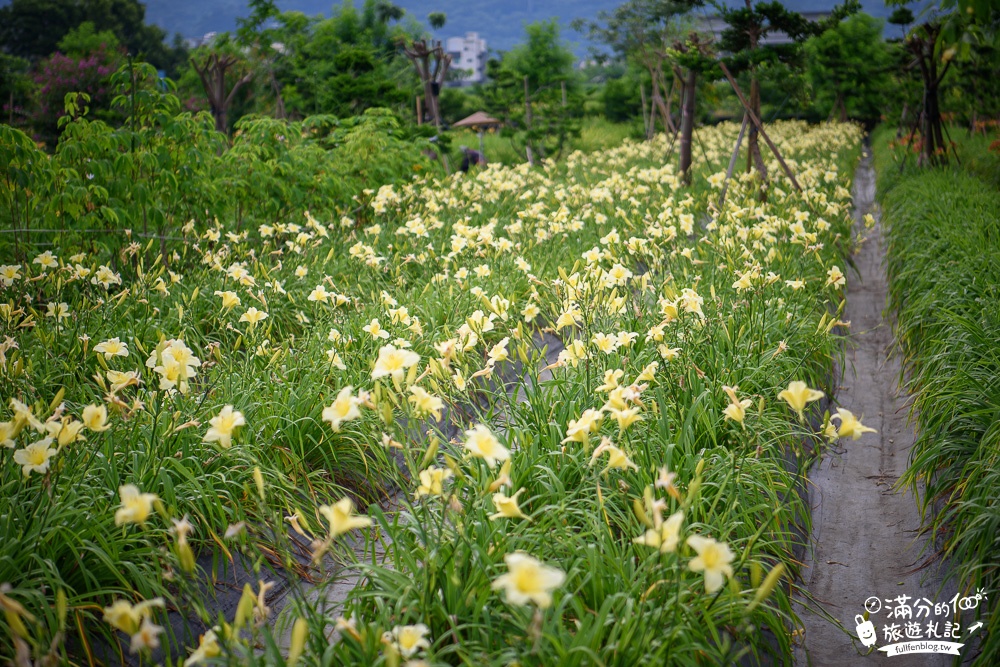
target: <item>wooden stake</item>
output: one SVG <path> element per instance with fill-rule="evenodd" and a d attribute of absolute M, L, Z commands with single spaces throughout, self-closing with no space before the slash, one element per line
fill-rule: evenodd
<path fill-rule="evenodd" d="M 741 126 L 729 163 L 725 178 L 720 195 L 718 206 L 719 213 L 721 213 L 727 194 L 728 184 L 732 176 L 741 146 L 748 124 L 748 116 L 745 112 L 744 114 Z"/>
<path fill-rule="evenodd" d="M 640 82 L 640 93 L 642 109 L 643 120 L 644 126 L 644 133 L 648 136 L 649 129 L 648 120 L 648 116 L 646 106 L 646 98 L 644 90 L 644 84 Z"/>
<path fill-rule="evenodd" d="M 523 82 L 526 114 L 525 119 L 526 127 L 530 134 L 532 119 L 529 91 L 529 80 L 527 76 L 523 76 Z M 530 138 L 526 140 L 526 153 L 529 165 L 530 166 L 534 166 L 534 158 Z"/>
<path fill-rule="evenodd" d="M 733 89 L 745 110 L 746 115 L 754 125 L 769 148 L 796 189 L 801 193 L 802 189 L 798 183 L 787 164 L 784 160 L 777 148 L 766 133 L 761 122 L 752 111 L 747 101 L 735 80 L 729 71 L 724 62 L 719 61 L 720 67 Z"/>

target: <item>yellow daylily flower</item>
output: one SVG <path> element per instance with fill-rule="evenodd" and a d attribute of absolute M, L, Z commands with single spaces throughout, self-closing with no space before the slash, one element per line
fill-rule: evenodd
<path fill-rule="evenodd" d="M 510 451 L 504 447 L 488 428 L 484 425 L 478 424 L 473 429 L 466 431 L 465 447 L 471 456 L 484 459 L 490 467 L 496 466 L 497 461 L 505 461 L 510 458 Z"/>
<path fill-rule="evenodd" d="M 153 598 L 133 605 L 125 600 L 116 600 L 111 606 L 104 608 L 104 621 L 116 629 L 131 635 L 139 632 L 142 622 L 150 618 L 154 608 L 163 608 L 165 604 L 163 598 Z"/>
<path fill-rule="evenodd" d="M 846 279 L 839 267 L 835 265 L 827 271 L 828 278 L 826 282 L 826 286 L 831 286 L 838 287 L 842 286 L 846 283 Z"/>
<path fill-rule="evenodd" d="M 523 513 L 519 506 L 518 497 L 524 491 L 523 487 L 511 496 L 508 496 L 501 492 L 494 493 L 492 497 L 492 501 L 497 512 L 488 517 L 492 520 L 503 518 L 531 519 Z"/>
<path fill-rule="evenodd" d="M 638 470 L 638 468 L 628 457 L 623 450 L 614 445 L 610 439 L 605 437 L 600 444 L 595 450 L 591 458 L 591 465 L 602 455 L 606 452 L 609 454 L 608 464 L 603 473 L 613 468 L 620 469 L 629 469 Z"/>
<path fill-rule="evenodd" d="M 251 307 L 240 317 L 239 322 L 247 322 L 251 331 L 256 325 L 256 324 L 268 317 L 268 312 L 260 311 L 255 307 Z"/>
<path fill-rule="evenodd" d="M 417 625 L 396 626 L 382 639 L 388 643 L 393 644 L 403 658 L 410 658 L 418 652 L 425 649 L 430 648 L 430 643 L 426 637 L 431 630 L 424 624 L 415 624 Z"/>
<path fill-rule="evenodd" d="M 632 540 L 638 544 L 657 549 L 662 553 L 675 552 L 679 539 L 679 535 L 684 516 L 683 511 L 678 511 L 672 515 L 658 526 L 648 529 L 645 534 Z"/>
<path fill-rule="evenodd" d="M 733 570 L 730 563 L 736 558 L 726 543 L 719 542 L 714 539 L 692 534 L 686 541 L 688 545 L 696 551 L 698 555 L 688 563 L 689 570 L 704 572 L 706 592 L 710 594 L 715 592 L 722 587 L 725 577 L 733 577 Z"/>
<path fill-rule="evenodd" d="M 107 408 L 103 405 L 95 405 L 91 404 L 86 406 L 83 410 L 81 416 L 83 423 L 87 429 L 93 432 L 102 432 L 107 430 L 111 427 L 107 423 Z"/>
<path fill-rule="evenodd" d="M 13 457 L 15 463 L 22 466 L 23 476 L 28 477 L 33 471 L 44 475 L 48 470 L 51 458 L 57 454 L 57 450 L 51 447 L 54 440 L 52 437 L 47 437 L 32 443 L 21 449 L 15 451 Z"/>
<path fill-rule="evenodd" d="M 840 408 L 837 413 L 831 416 L 831 420 L 836 419 L 840 420 L 840 425 L 837 431 L 837 437 L 842 438 L 851 437 L 853 441 L 859 439 L 864 433 L 877 433 L 876 430 L 863 425 L 860 420 L 853 415 L 850 411 Z"/>
<path fill-rule="evenodd" d="M 420 484 L 415 493 L 415 497 L 419 498 L 425 496 L 435 496 L 443 494 L 444 481 L 451 477 L 454 473 L 448 468 L 439 468 L 435 466 L 429 466 L 427 469 L 420 471 L 419 476 Z"/>
<path fill-rule="evenodd" d="M 503 557 L 509 572 L 495 579 L 491 586 L 495 590 L 504 589 L 507 601 L 512 604 L 519 605 L 533 603 L 540 608 L 548 608 L 552 602 L 552 592 L 565 582 L 566 574 L 559 569 L 546 565 L 524 552 L 514 552 Z"/>
<path fill-rule="evenodd" d="M 218 637 L 215 629 L 211 629 L 200 637 L 199 645 L 185 661 L 182 667 L 189 667 L 203 662 L 208 659 L 217 657 L 221 654 L 222 650 L 218 643 Z"/>
<path fill-rule="evenodd" d="M 231 446 L 234 433 L 238 428 L 246 424 L 244 416 L 240 411 L 236 411 L 232 405 L 226 405 L 221 410 L 218 415 L 210 419 L 210 428 L 203 438 L 203 442 L 218 442 L 222 448 L 227 449 Z"/>
<path fill-rule="evenodd" d="M 347 386 L 341 389 L 333 403 L 322 410 L 322 420 L 329 422 L 334 432 L 338 432 L 342 423 L 351 420 L 361 418 L 361 413 L 359 407 L 361 400 L 359 397 L 353 395 L 353 386 Z"/>
<path fill-rule="evenodd" d="M 724 410 L 725 418 L 735 421 L 743 425 L 744 422 L 746 409 L 752 405 L 752 401 L 748 399 L 739 400 L 736 394 L 737 387 L 723 386 L 723 389 L 730 399 L 730 403 Z"/>
<path fill-rule="evenodd" d="M 158 498 L 157 494 L 147 493 L 141 493 L 135 485 L 128 484 L 120 487 L 119 492 L 121 500 L 121 507 L 115 512 L 115 524 L 120 525 L 127 523 L 135 523 L 143 525 L 153 510 L 153 504 Z"/>
<path fill-rule="evenodd" d="M 401 381 L 407 369 L 418 363 L 420 359 L 420 355 L 410 350 L 400 349 L 390 344 L 380 348 L 378 357 L 371 375 L 372 379 L 378 379 L 382 377 L 390 377 L 397 382 Z"/>
<path fill-rule="evenodd" d="M 94 351 L 95 353 L 104 355 L 106 360 L 110 360 L 114 356 L 129 357 L 129 351 L 126 343 L 122 343 L 118 337 L 116 337 L 102 342 L 95 346 Z"/>
<path fill-rule="evenodd" d="M 222 298 L 222 308 L 225 310 L 230 310 L 236 306 L 241 305 L 241 300 L 237 293 L 230 291 L 223 291 L 215 290 L 214 295 Z"/>
<path fill-rule="evenodd" d="M 333 538 L 355 529 L 371 526 L 372 521 L 369 517 L 361 515 L 353 515 L 354 509 L 353 501 L 349 498 L 344 498 L 333 505 L 321 505 L 318 510 L 330 522 L 330 536 Z"/>
<path fill-rule="evenodd" d="M 804 419 L 803 412 L 808 403 L 822 398 L 826 395 L 822 391 L 810 389 L 804 381 L 791 381 L 788 388 L 779 392 L 778 398 L 787 402 L 791 408 L 797 412 L 800 420 Z"/>

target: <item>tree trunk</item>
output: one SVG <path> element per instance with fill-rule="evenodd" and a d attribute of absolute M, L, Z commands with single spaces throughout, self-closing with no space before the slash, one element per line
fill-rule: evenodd
<path fill-rule="evenodd" d="M 216 130 L 224 134 L 228 134 L 228 111 L 238 90 L 252 79 L 252 73 L 247 74 L 234 84 L 228 95 L 226 91 L 225 78 L 227 70 L 236 63 L 236 59 L 231 56 L 220 56 L 216 54 L 211 54 L 200 67 L 192 58 L 191 63 L 199 76 L 209 102 L 211 112 L 215 120 Z"/>
<path fill-rule="evenodd" d="M 228 134 L 228 115 L 226 110 L 213 108 L 212 112 L 215 119 L 215 130 L 224 134 Z"/>
<path fill-rule="evenodd" d="M 680 170 L 685 184 L 690 185 L 691 180 L 690 171 L 692 163 L 692 145 L 695 109 L 696 82 L 697 74 L 695 70 L 691 69 L 687 73 L 685 78 L 682 82 L 682 101 L 680 135 Z"/>
<path fill-rule="evenodd" d="M 929 164 L 934 164 L 947 161 L 947 156 L 944 151 L 945 143 L 942 136 L 941 117 L 939 103 L 938 89 L 936 85 L 932 84 L 927 87 L 925 103 L 926 109 L 924 117 L 924 138 L 923 153 L 925 161 Z"/>
<path fill-rule="evenodd" d="M 269 67 L 268 71 L 271 85 L 276 101 L 276 105 L 275 112 L 276 118 L 284 120 L 288 118 L 279 82 L 278 82 L 274 72 L 273 67 Z"/>
<path fill-rule="evenodd" d="M 847 121 L 847 115 L 845 101 L 845 96 L 843 92 L 838 91 L 835 100 L 834 104 L 828 117 L 828 122 L 832 122 L 835 118 L 842 123 Z"/>
<path fill-rule="evenodd" d="M 225 90 L 225 69 L 217 65 L 214 72 L 215 76 L 213 94 L 209 96 L 209 100 L 216 123 L 216 130 L 225 134 L 228 133 L 227 111 L 224 106 Z"/>
<path fill-rule="evenodd" d="M 939 86 L 952 62 L 947 63 L 942 72 L 938 74 L 938 60 L 935 56 L 935 46 L 941 31 L 940 25 L 926 24 L 922 27 L 923 33 L 922 38 L 909 41 L 910 47 L 916 56 L 920 68 L 923 81 L 923 96 L 921 117 L 919 125 L 922 136 L 922 144 L 919 160 L 920 164 L 934 165 L 948 163 L 947 150 L 943 135 L 939 98 Z"/>

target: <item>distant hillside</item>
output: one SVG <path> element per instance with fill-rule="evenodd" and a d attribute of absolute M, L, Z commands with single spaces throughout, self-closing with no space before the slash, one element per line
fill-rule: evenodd
<path fill-rule="evenodd" d="M 476 31 L 486 40 L 490 49 L 508 50 L 522 39 L 524 23 L 556 17 L 564 27 L 563 35 L 580 57 L 586 53 L 587 45 L 582 36 L 569 29 L 569 23 L 576 18 L 594 18 L 601 10 L 609 10 L 621 4 L 621 0 L 394 0 L 421 23 L 426 23 L 426 14 L 436 11 L 444 11 L 449 19 L 444 29 L 435 35 L 438 39 Z M 211 31 L 221 32 L 234 29 L 236 18 L 247 14 L 245 0 L 147 0 L 147 19 L 165 28 L 171 35 L 176 32 L 186 37 L 199 37 Z M 281 10 L 298 10 L 310 15 L 327 14 L 336 3 L 329 0 L 277 0 Z M 832 0 L 786 0 L 786 6 L 801 11 L 821 11 L 836 5 Z M 886 17 L 888 13 L 882 0 L 863 0 L 864 9 L 875 16 Z M 363 5 L 363 0 L 356 0 L 355 6 Z"/>

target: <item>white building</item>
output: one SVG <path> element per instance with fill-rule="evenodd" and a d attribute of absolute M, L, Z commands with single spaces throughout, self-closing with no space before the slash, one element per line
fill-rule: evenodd
<path fill-rule="evenodd" d="M 450 53 L 452 60 L 451 69 L 458 71 L 454 79 L 447 85 L 460 86 L 470 85 L 484 81 L 487 56 L 487 48 L 486 41 L 480 38 L 477 32 L 469 32 L 463 37 L 451 37 L 446 40 L 446 50 Z"/>
<path fill-rule="evenodd" d="M 720 38 L 723 31 L 730 28 L 718 14 L 698 17 L 695 22 L 694 29 L 700 33 L 711 33 L 713 40 L 717 42 Z M 784 32 L 776 31 L 760 40 L 760 45 L 779 45 L 791 43 L 791 39 Z M 829 17 L 829 12 L 807 12 L 800 12 L 806 20 L 812 22 L 817 22 Z"/>

